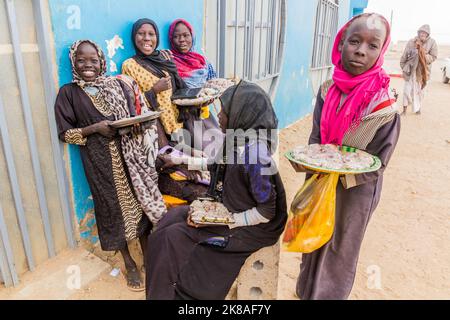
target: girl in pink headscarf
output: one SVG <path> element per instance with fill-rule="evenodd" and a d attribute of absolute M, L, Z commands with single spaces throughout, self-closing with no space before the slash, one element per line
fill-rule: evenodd
<path fill-rule="evenodd" d="M 169 39 L 171 47 L 171 52 L 179 74 L 189 88 L 199 88 L 204 86 L 207 81 L 217 77 L 213 67 L 204 56 L 194 51 L 195 37 L 192 25 L 184 19 L 177 19 L 171 25 L 169 31 Z M 201 108 L 196 107 L 183 107 L 179 106 L 181 113 L 186 115 L 184 122 L 185 127 L 191 134 L 194 148 L 201 149 L 209 157 L 213 153 L 208 146 L 221 146 L 223 137 L 215 116 L 211 114 L 209 106 L 206 105 Z M 209 136 L 214 136 L 215 140 L 208 139 Z M 201 133 L 197 128 L 201 128 Z M 196 123 L 201 125 L 195 125 Z"/>
<path fill-rule="evenodd" d="M 317 96 L 312 131 L 309 144 L 328 144 L 345 145 L 364 150 L 381 158 L 383 166 L 379 171 L 373 173 L 342 176 L 337 187 L 336 202 L 336 223 L 333 237 L 325 246 L 310 254 L 303 254 L 302 259 L 301 270 L 297 286 L 297 295 L 303 300 L 332 299 L 347 299 L 351 292 L 355 276 L 360 247 L 369 221 L 380 200 L 384 171 L 396 146 L 400 131 L 400 119 L 395 104 L 395 100 L 390 97 L 389 90 L 390 79 L 382 68 L 384 57 L 390 43 L 390 26 L 385 18 L 377 14 L 362 14 L 352 19 L 341 29 L 336 38 L 332 54 L 332 61 L 335 67 L 333 78 L 322 85 Z"/>
<path fill-rule="evenodd" d="M 184 19 L 176 19 L 171 25 L 169 31 L 169 38 L 171 46 L 171 51 L 177 66 L 178 72 L 188 86 L 189 87 L 202 87 L 207 81 L 217 77 L 213 66 L 208 62 L 204 56 L 194 51 L 195 36 L 192 25 Z"/>

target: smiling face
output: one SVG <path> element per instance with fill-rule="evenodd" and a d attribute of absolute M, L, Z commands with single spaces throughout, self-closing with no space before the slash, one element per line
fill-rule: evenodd
<path fill-rule="evenodd" d="M 87 82 L 91 82 L 95 80 L 99 75 L 101 71 L 101 64 L 100 60 L 99 55 L 95 47 L 91 43 L 83 42 L 78 48 L 75 59 L 75 70 L 83 80 Z"/>
<path fill-rule="evenodd" d="M 150 55 L 155 51 L 157 44 L 158 41 L 156 32 L 153 26 L 149 24 L 143 24 L 139 29 L 136 34 L 135 39 L 135 44 L 139 51 L 146 55 Z"/>
<path fill-rule="evenodd" d="M 172 40 L 176 50 L 182 53 L 188 53 L 191 49 L 193 45 L 193 42 L 192 35 L 189 29 L 185 24 L 180 22 L 181 23 L 178 23 L 174 31 Z"/>
<path fill-rule="evenodd" d="M 378 24 L 369 23 L 368 17 L 362 17 L 355 20 L 348 28 L 339 47 L 339 50 L 342 55 L 342 64 L 346 71 L 355 76 L 360 75 L 369 70 L 375 65 L 380 55 L 387 36 L 387 26 L 383 23 L 376 23 Z"/>

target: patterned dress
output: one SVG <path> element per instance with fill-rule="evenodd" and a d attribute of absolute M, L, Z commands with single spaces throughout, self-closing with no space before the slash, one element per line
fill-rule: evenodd
<path fill-rule="evenodd" d="M 149 227 L 150 223 L 148 218 L 143 212 L 135 194 L 130 177 L 122 152 L 121 140 L 119 136 L 112 139 L 107 138 L 99 134 L 93 134 L 86 138 L 81 136 L 81 129 L 104 120 L 114 120 L 114 116 L 99 92 L 94 96 L 81 88 L 76 84 L 72 83 L 64 86 L 60 89 L 55 106 L 55 112 L 59 138 L 64 142 L 80 146 L 80 151 L 86 177 L 92 193 L 94 203 L 96 222 L 101 246 L 104 251 L 115 251 L 124 248 L 128 241 L 141 237 Z"/>
<path fill-rule="evenodd" d="M 149 105 L 154 109 L 159 109 L 163 112 L 160 118 L 166 133 L 169 135 L 175 132 L 183 127 L 183 124 L 178 122 L 179 112 L 177 107 L 171 102 L 171 98 L 173 91 L 170 89 L 162 92 L 157 95 L 151 90 L 156 83 L 161 79 L 155 75 L 138 63 L 135 59 L 131 58 L 124 62 L 122 68 L 122 73 L 134 79 L 139 85 L 141 92 L 145 93 Z"/>

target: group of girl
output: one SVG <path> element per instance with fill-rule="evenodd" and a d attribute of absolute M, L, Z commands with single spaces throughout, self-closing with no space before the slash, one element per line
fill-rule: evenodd
<path fill-rule="evenodd" d="M 224 299 L 248 257 L 259 249 L 276 244 L 284 230 L 287 218 L 286 194 L 278 172 L 268 174 L 262 170 L 275 166 L 271 159 L 277 140 L 272 134 L 258 134 L 251 136 L 228 135 L 229 130 L 263 132 L 277 129 L 278 121 L 269 97 L 258 85 L 243 81 L 225 91 L 220 100 L 222 107 L 217 119 L 204 107 L 178 107 L 170 99 L 175 90 L 188 87 L 200 87 L 216 76 L 211 64 L 201 55 L 193 51 L 194 31 L 187 21 L 180 19 L 171 24 L 169 35 L 171 50 L 159 51 L 160 36 L 157 25 L 151 19 L 140 19 L 133 26 L 131 38 L 137 54 L 123 63 L 122 76 L 106 76 L 106 59 L 100 47 L 90 40 L 76 41 L 69 50 L 74 80 L 60 89 L 55 107 L 59 137 L 63 142 L 79 145 L 84 168 L 94 201 L 96 219 L 102 250 L 120 251 L 124 259 L 128 287 L 133 290 L 146 290 L 147 299 Z M 300 299 L 346 299 L 353 284 L 359 250 L 368 221 L 379 201 L 383 172 L 395 147 L 399 132 L 399 119 L 389 96 L 389 79 L 381 68 L 390 39 L 390 29 L 387 20 L 377 14 L 366 14 L 353 18 L 338 34 L 333 52 L 333 62 L 336 67 L 332 81 L 325 83 L 318 94 L 310 143 L 343 143 L 361 148 L 381 158 L 384 168 L 373 174 L 343 177 L 337 193 L 336 228 L 332 240 L 324 247 L 312 254 L 303 256 L 297 293 Z M 233 215 L 236 224 L 225 227 L 200 226 L 191 221 L 188 204 L 207 194 L 222 202 Z M 184 164 L 176 164 L 172 157 L 183 130 L 193 133 L 193 141 L 183 140 L 190 147 L 188 157 L 199 160 L 199 171 L 208 168 L 211 183 L 201 184 L 201 173 Z M 163 111 L 160 118 L 149 125 L 135 125 L 130 132 L 118 132 L 110 125 L 114 121 L 142 114 L 149 111 Z M 192 130 L 196 121 L 204 128 L 220 131 L 220 150 L 213 161 L 206 161 L 204 149 L 210 142 Z M 146 268 L 139 269 L 130 254 L 127 243 L 135 238 L 140 240 Z M 169 199 L 180 199 L 179 206 L 172 206 Z M 369 19 L 378 19 L 382 24 L 369 23 Z M 145 269 L 145 287 L 141 273 Z"/>

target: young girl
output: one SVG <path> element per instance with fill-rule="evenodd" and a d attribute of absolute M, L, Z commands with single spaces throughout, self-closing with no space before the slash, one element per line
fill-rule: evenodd
<path fill-rule="evenodd" d="M 157 50 L 160 43 L 160 37 L 159 30 L 155 22 L 150 19 L 140 19 L 134 23 L 132 30 L 132 42 L 135 48 L 136 55 L 124 62 L 122 68 L 122 73 L 129 76 L 135 80 L 144 94 L 150 106 L 153 110 L 162 110 L 161 120 L 165 133 L 169 136 L 183 128 L 183 124 L 178 122 L 179 116 L 179 112 L 177 108 L 171 101 L 172 93 L 178 89 L 186 88 L 186 84 L 178 74 L 176 65 L 170 58 L 168 52 Z"/>
<path fill-rule="evenodd" d="M 155 167 L 155 149 L 157 150 L 156 126 L 144 133 L 142 128 L 133 131 L 133 137 L 129 134 L 121 136 L 110 126 L 112 121 L 135 115 L 134 104 L 136 99 L 122 82 L 115 78 L 106 76 L 106 62 L 104 54 L 98 45 L 88 40 L 74 42 L 70 50 L 70 57 L 73 75 L 73 82 L 62 87 L 57 97 L 55 111 L 59 137 L 63 142 L 79 145 L 84 168 L 93 197 L 96 221 L 101 246 L 104 251 L 121 251 L 127 271 L 127 278 L 129 289 L 143 291 L 143 286 L 139 271 L 129 252 L 127 241 L 139 238 L 144 252 L 145 242 L 151 223 L 155 225 L 166 211 L 162 196 L 157 187 L 157 173 Z"/>
<path fill-rule="evenodd" d="M 124 62 L 122 68 L 122 73 L 134 79 L 137 83 L 141 91 L 145 94 L 145 98 L 152 110 L 158 110 L 163 111 L 158 126 L 159 140 L 161 152 L 170 147 L 173 147 L 178 143 L 172 139 L 172 134 L 182 134 L 181 130 L 184 126 L 178 108 L 172 103 L 171 98 L 174 91 L 186 87 L 185 83 L 178 73 L 176 66 L 166 51 L 157 50 L 160 42 L 160 37 L 159 30 L 156 24 L 153 20 L 144 18 L 135 22 L 132 29 L 132 40 L 137 54 Z M 182 170 L 188 181 L 175 181 L 169 176 L 175 170 L 166 170 L 160 172 L 159 187 L 163 194 L 173 196 L 190 202 L 206 192 L 207 187 L 195 182 L 197 174 L 188 171 L 183 168 L 176 168 Z"/>
<path fill-rule="evenodd" d="M 192 223 L 189 214 L 189 207 L 181 207 L 171 210 L 160 223 L 158 230 L 149 237 L 147 255 L 146 291 L 148 299 L 198 299 L 205 300 L 225 298 L 247 258 L 253 253 L 264 247 L 274 245 L 278 240 L 285 226 L 287 215 L 285 192 L 279 174 L 265 171 L 272 163 L 270 150 L 273 143 L 273 136 L 261 134 L 245 140 L 237 131 L 237 145 L 234 139 L 227 139 L 223 154 L 229 161 L 220 158 L 220 165 L 211 166 L 222 170 L 213 170 L 213 195 L 222 200 L 226 208 L 234 214 L 235 224 L 229 227 L 203 227 Z M 218 117 L 222 130 L 276 130 L 277 120 L 268 96 L 261 88 L 254 84 L 243 82 L 227 90 L 222 97 L 222 110 Z"/>
<path fill-rule="evenodd" d="M 203 87 L 207 81 L 212 79 L 217 78 L 216 73 L 212 65 L 208 62 L 204 56 L 194 51 L 194 45 L 195 41 L 194 30 L 191 24 L 183 19 L 177 19 L 171 25 L 169 29 L 169 38 L 171 47 L 171 51 L 180 76 L 185 82 L 188 87 L 193 88 Z M 193 137 L 195 140 L 193 145 L 199 147 L 203 150 L 208 150 L 208 146 L 211 142 L 221 144 L 222 140 L 218 142 L 214 140 L 210 141 L 204 137 L 204 133 L 209 130 L 216 132 L 213 136 L 221 137 L 219 126 L 215 118 L 209 111 L 209 106 L 205 106 L 201 108 L 196 106 L 188 108 L 188 112 L 192 115 L 184 124 L 185 128 L 189 131 L 194 133 Z M 194 131 L 195 121 L 201 125 L 203 132 L 198 134 Z"/>
<path fill-rule="evenodd" d="M 177 66 L 178 72 L 185 82 L 187 86 L 192 88 L 199 87 L 203 87 L 206 81 L 217 78 L 216 73 L 211 63 L 210 64 L 204 56 L 194 51 L 194 45 L 195 41 L 194 30 L 191 24 L 187 21 L 183 19 L 178 19 L 173 21 L 169 29 L 169 38 L 174 61 Z"/>
<path fill-rule="evenodd" d="M 382 68 L 384 57 L 390 42 L 390 26 L 385 18 L 377 14 L 363 14 L 354 18 L 343 27 L 336 37 L 332 58 L 335 69 L 332 81 L 326 82 L 319 91 L 314 112 L 313 129 L 309 140 L 309 144 L 330 144 L 345 145 L 361 149 L 379 157 L 383 165 L 379 171 L 366 174 L 344 176 L 338 185 L 336 199 L 336 223 L 333 237 L 324 247 L 310 254 L 303 254 L 300 274 L 297 286 L 297 294 L 302 300 L 317 299 L 347 299 L 351 292 L 355 276 L 359 253 L 364 234 L 371 216 L 379 203 L 383 180 L 383 173 L 393 153 L 399 137 L 400 129 L 400 120 L 396 109 L 393 105 L 394 101 L 389 95 L 389 87 L 390 79 Z"/>

